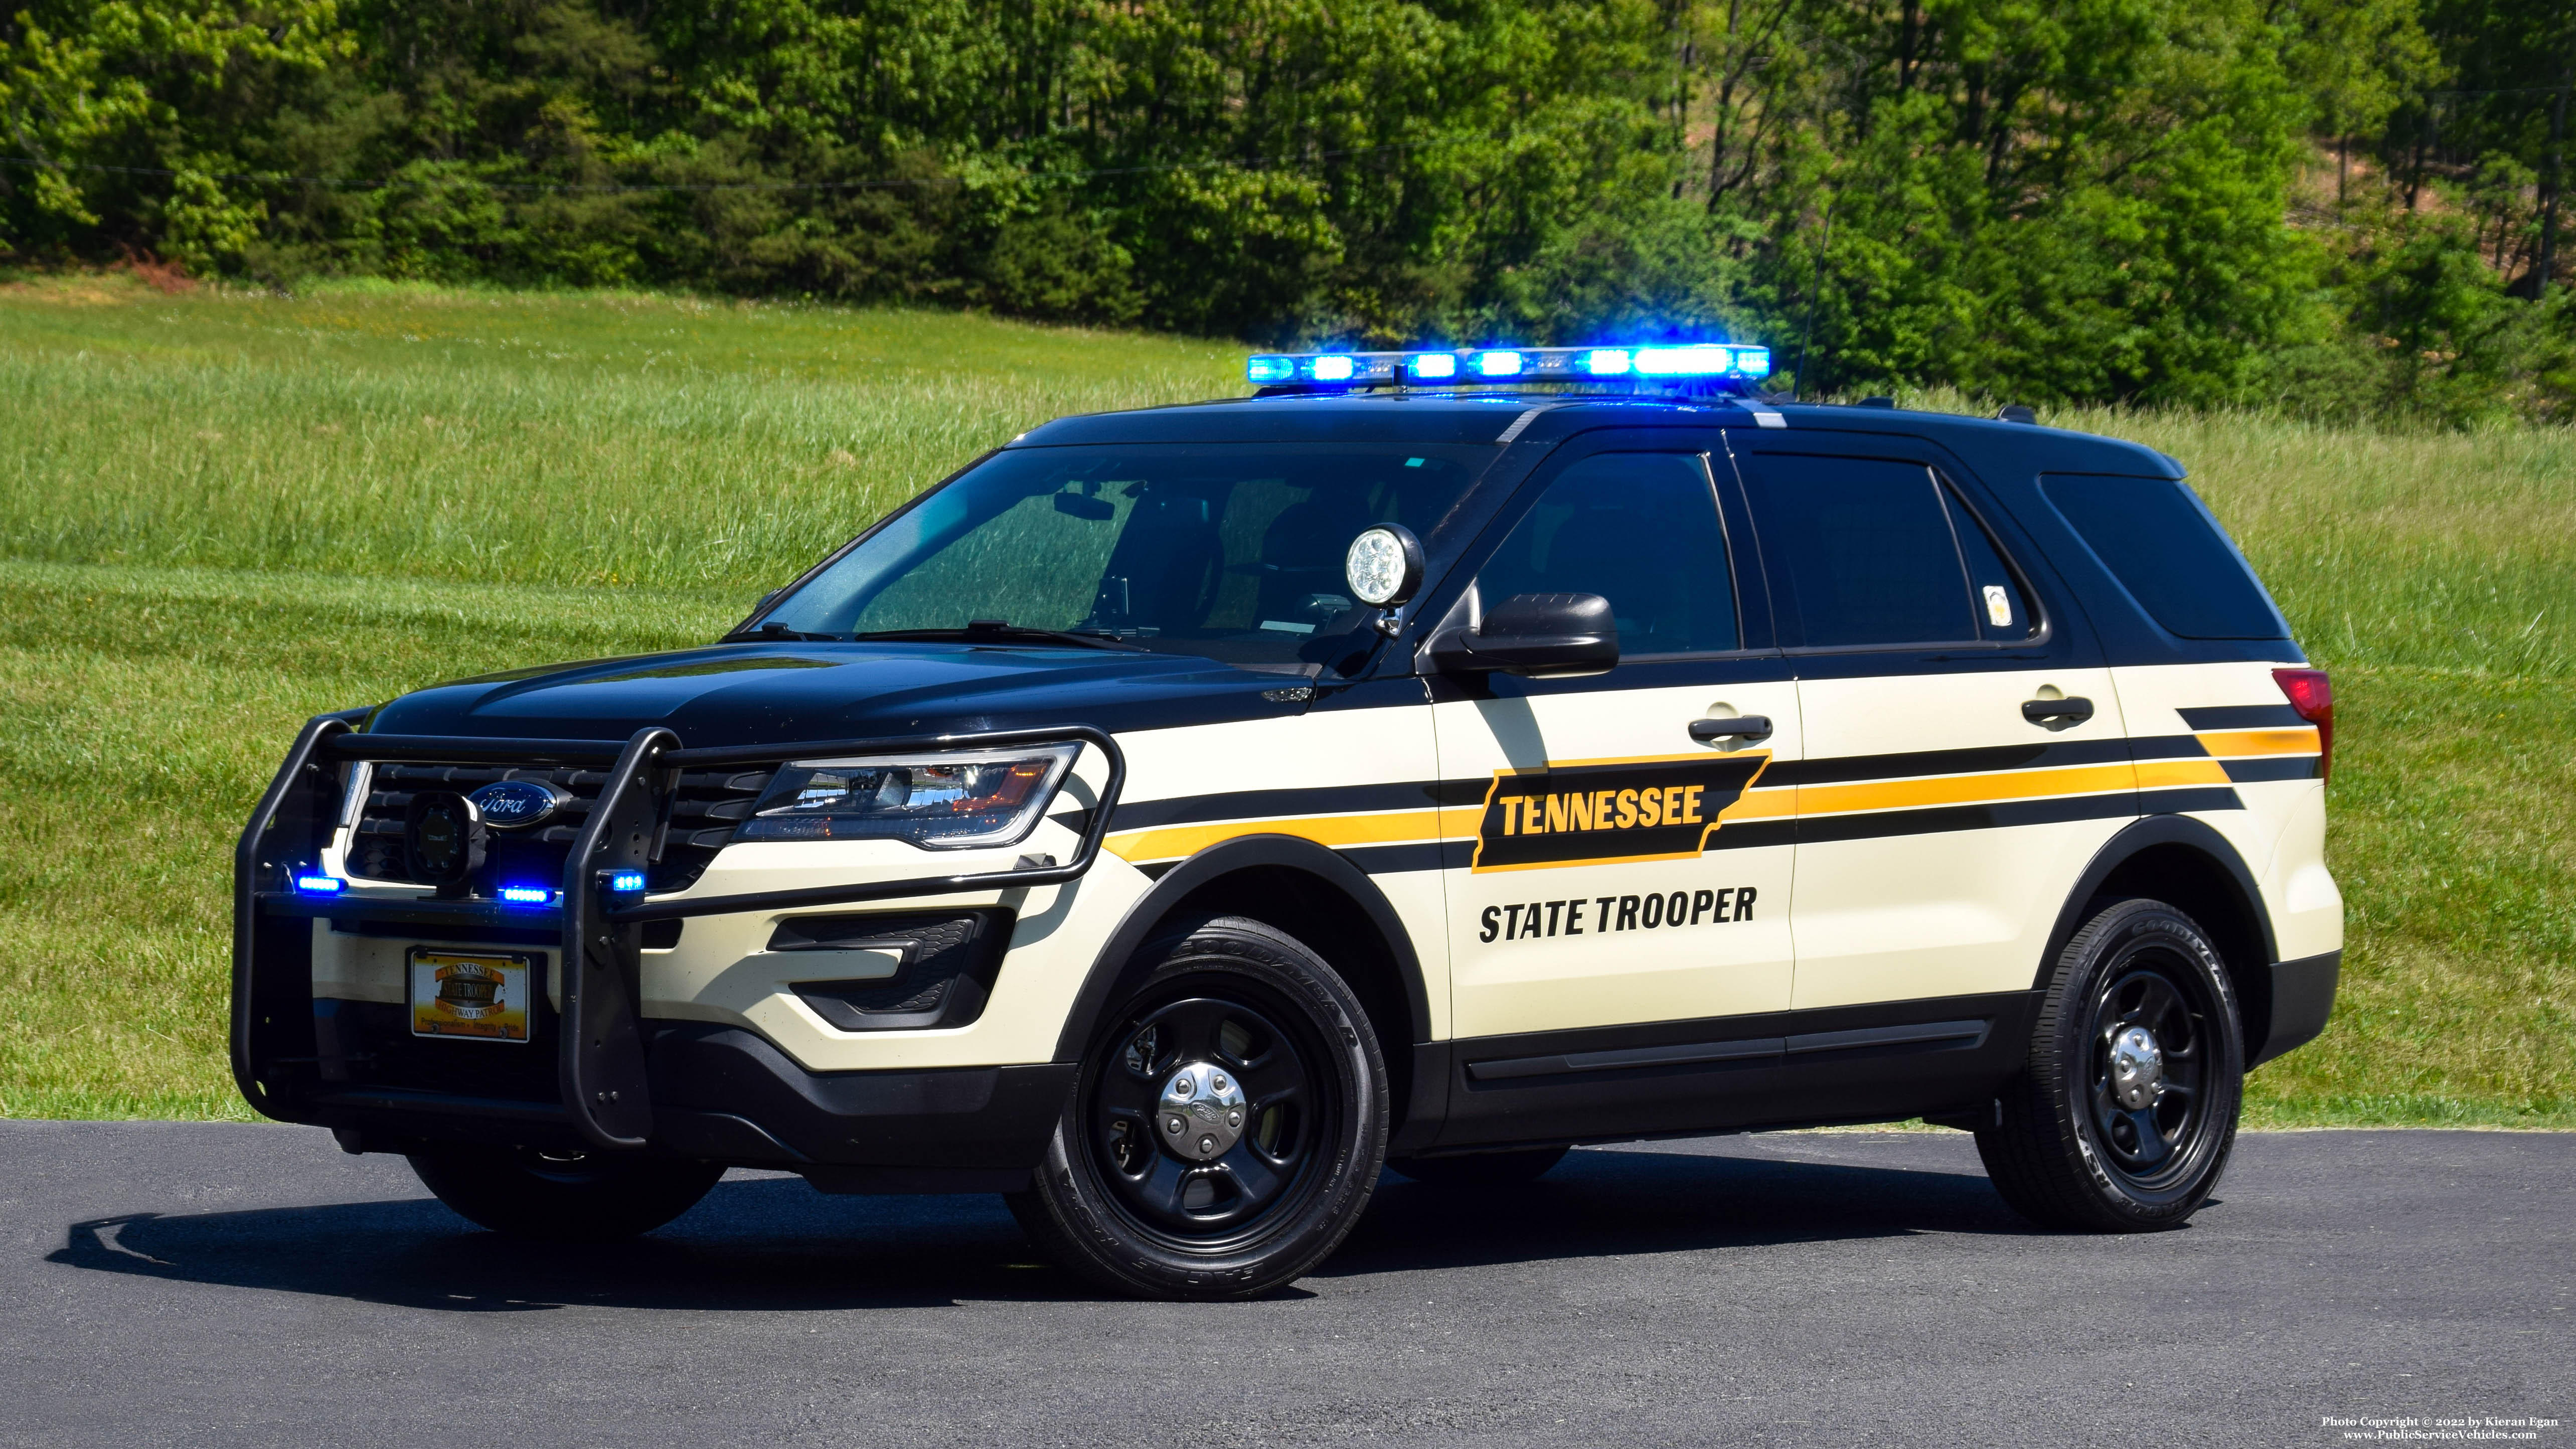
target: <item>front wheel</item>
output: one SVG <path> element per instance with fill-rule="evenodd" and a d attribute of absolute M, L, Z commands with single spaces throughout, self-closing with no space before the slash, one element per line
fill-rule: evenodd
<path fill-rule="evenodd" d="M 1363 1008 L 1341 977 L 1304 945 L 1261 922 L 1219 917 L 1149 948 L 1152 970 L 1110 1013 L 1091 1045 L 1032 1189 L 1006 1199 L 1025 1231 L 1059 1263 L 1108 1288 L 1140 1296 L 1177 1299 L 1242 1298 L 1270 1291 L 1304 1274 L 1337 1247 L 1366 1206 L 1381 1166 L 1389 1119 L 1386 1068 Z"/>
<path fill-rule="evenodd" d="M 448 1207 L 475 1223 L 507 1237 L 546 1242 L 607 1242 L 630 1238 L 666 1224 L 703 1199 L 725 1172 L 722 1165 L 661 1157 L 630 1157 L 578 1152 L 550 1153 L 528 1148 L 434 1148 L 410 1155 L 409 1161 L 425 1185 Z"/>
<path fill-rule="evenodd" d="M 2191 917 L 2162 902 L 2132 898 L 2109 905 L 2077 932 L 2062 953 L 2042 1006 L 2025 1073 L 1999 1098 L 1999 1121 L 1976 1132 L 1978 1150 L 1998 1191 L 2019 1213 L 2045 1226 L 2120 1232 L 2178 1227 L 2208 1198 L 2231 1154 L 2241 1103 L 2243 1048 L 2236 1001 L 2222 957 Z"/>

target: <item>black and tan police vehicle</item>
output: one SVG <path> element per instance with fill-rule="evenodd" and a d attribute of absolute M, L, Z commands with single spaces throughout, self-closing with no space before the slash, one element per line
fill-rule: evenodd
<path fill-rule="evenodd" d="M 1550 1170 L 1571 1144 L 1917 1117 L 1971 1131 L 2001 1196 L 2039 1224 L 2114 1232 L 2176 1226 L 2207 1198 L 2231 1153 L 2244 1071 L 2318 1034 L 2338 980 L 2341 902 L 2321 856 L 2332 700 L 2262 587 L 2167 456 L 2029 422 L 1772 399 L 1762 348 L 1694 345 L 1256 356 L 1253 397 L 1052 421 L 988 454 L 858 535 L 705 648 L 472 678 L 307 723 L 238 847 L 232 1054 L 241 1091 L 269 1117 L 330 1127 L 347 1151 L 404 1153 L 439 1199 L 494 1231 L 552 1239 L 630 1236 L 685 1212 L 732 1166 L 790 1170 L 826 1192 L 995 1192 L 1057 1261 L 1115 1290 L 1176 1298 L 1253 1295 L 1308 1272 L 1352 1229 L 1382 1171 L 1491 1193 Z"/>

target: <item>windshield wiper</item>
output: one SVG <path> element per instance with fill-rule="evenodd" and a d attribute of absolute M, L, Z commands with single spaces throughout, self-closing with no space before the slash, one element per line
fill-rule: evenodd
<path fill-rule="evenodd" d="M 1005 642 L 1053 643 L 1063 646 L 1136 652 L 1153 652 L 1141 645 L 1122 640 L 1106 632 L 1056 630 L 1013 626 L 1000 621 L 976 620 L 964 627 L 875 631 L 849 636 L 855 640 Z"/>
<path fill-rule="evenodd" d="M 722 642 L 763 642 L 776 641 L 799 642 L 845 642 L 847 636 L 825 633 L 798 631 L 776 622 L 763 624 L 752 630 L 735 632 L 726 636 Z"/>

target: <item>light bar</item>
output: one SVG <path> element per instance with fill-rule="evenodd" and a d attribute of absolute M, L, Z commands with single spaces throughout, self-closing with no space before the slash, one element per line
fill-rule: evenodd
<path fill-rule="evenodd" d="M 504 886 L 498 892 L 499 898 L 507 903 L 540 905 L 552 903 L 554 892 L 551 888 L 535 886 Z"/>
<path fill-rule="evenodd" d="M 317 896 L 337 896 L 346 889 L 346 882 L 326 874 L 300 874 L 295 877 L 295 886 L 300 893 Z"/>
<path fill-rule="evenodd" d="M 1246 377 L 1252 383 L 1271 387 L 1451 384 L 1507 384 L 1517 382 L 1570 382 L 1617 378 L 1631 383 L 1711 378 L 1761 379 L 1772 372 L 1768 347 L 1718 343 L 1611 347 L 1474 349 L 1388 352 L 1343 352 L 1255 355 L 1248 359 Z"/>

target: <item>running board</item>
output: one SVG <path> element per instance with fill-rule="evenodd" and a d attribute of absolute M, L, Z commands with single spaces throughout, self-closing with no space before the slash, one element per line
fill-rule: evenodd
<path fill-rule="evenodd" d="M 1990 1020 L 1977 1019 L 1613 1050 L 1473 1061 L 1464 1068 L 1469 1079 L 1479 1082 L 1704 1064 L 1773 1062 L 1820 1053 L 1872 1054 L 1902 1049 L 1969 1050 L 1983 1045 L 1991 1027 Z"/>

